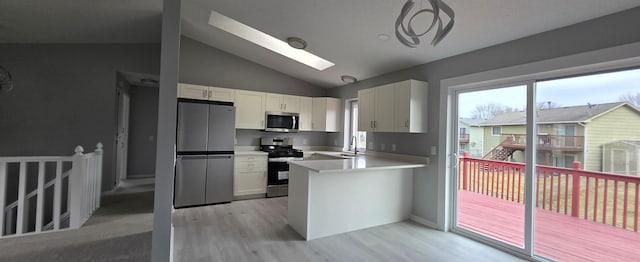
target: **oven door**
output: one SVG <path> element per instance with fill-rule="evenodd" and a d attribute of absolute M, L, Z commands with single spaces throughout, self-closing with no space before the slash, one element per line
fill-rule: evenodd
<path fill-rule="evenodd" d="M 277 158 L 270 158 L 268 164 L 268 178 L 267 185 L 277 185 L 288 184 L 289 165 L 286 160 L 282 160 Z"/>

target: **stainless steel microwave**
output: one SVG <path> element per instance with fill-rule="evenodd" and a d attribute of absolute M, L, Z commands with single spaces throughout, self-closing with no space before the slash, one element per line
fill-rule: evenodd
<path fill-rule="evenodd" d="M 279 112 L 266 112 L 265 121 L 266 122 L 265 131 L 276 132 L 298 132 L 299 126 L 299 113 Z"/>

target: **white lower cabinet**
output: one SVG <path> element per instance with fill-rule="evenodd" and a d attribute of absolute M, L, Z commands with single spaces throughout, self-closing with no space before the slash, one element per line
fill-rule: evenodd
<path fill-rule="evenodd" d="M 234 197 L 258 194 L 265 194 L 267 185 L 267 155 L 235 155 L 234 178 Z"/>

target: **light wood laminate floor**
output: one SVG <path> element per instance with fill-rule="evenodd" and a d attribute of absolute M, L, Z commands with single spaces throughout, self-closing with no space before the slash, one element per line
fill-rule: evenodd
<path fill-rule="evenodd" d="M 237 201 L 228 204 L 182 209 L 177 209 L 173 216 L 174 232 L 174 261 L 293 261 L 297 262 L 302 261 L 520 261 L 520 259 L 498 250 L 460 236 L 431 229 L 410 221 L 401 222 L 318 239 L 306 242 L 287 223 L 287 197 Z"/>

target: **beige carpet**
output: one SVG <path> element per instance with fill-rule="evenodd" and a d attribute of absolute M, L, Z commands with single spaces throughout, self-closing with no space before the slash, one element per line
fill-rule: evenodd
<path fill-rule="evenodd" d="M 81 261 L 150 261 L 152 223 L 153 219 L 153 184 L 148 180 L 139 180 L 125 183 L 123 187 L 102 197 L 101 206 L 81 229 L 70 230 L 26 236 L 0 239 L 0 261 L 50 261 L 54 262 Z"/>

